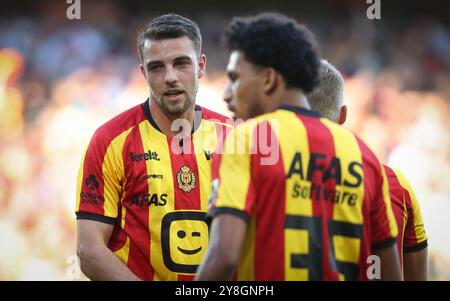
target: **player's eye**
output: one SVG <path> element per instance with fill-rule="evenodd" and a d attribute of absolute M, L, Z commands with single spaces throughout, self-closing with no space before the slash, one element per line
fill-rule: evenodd
<path fill-rule="evenodd" d="M 190 63 L 190 61 L 186 60 L 178 60 L 180 61 L 176 61 L 174 65 L 177 67 L 185 67 L 189 65 Z"/>
<path fill-rule="evenodd" d="M 229 72 L 228 75 L 228 77 L 231 82 L 235 82 L 236 81 L 238 77 L 235 73 Z"/>
<path fill-rule="evenodd" d="M 153 72 L 159 71 L 163 69 L 163 65 L 159 64 L 156 64 L 148 66 L 148 71 Z"/>

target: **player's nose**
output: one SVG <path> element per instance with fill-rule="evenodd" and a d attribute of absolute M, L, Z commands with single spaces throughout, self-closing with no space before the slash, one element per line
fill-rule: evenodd
<path fill-rule="evenodd" d="M 233 97 L 230 85 L 228 85 L 225 90 L 223 96 L 223 100 L 227 103 L 229 111 L 234 111 L 234 106 Z"/>
<path fill-rule="evenodd" d="M 170 85 L 171 85 L 177 82 L 178 80 L 178 78 L 175 69 L 170 66 L 166 68 L 165 77 L 165 82 Z"/>

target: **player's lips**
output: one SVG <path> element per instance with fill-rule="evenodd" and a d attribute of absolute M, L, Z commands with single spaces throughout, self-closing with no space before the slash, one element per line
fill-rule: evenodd
<path fill-rule="evenodd" d="M 199 252 L 202 248 L 200 247 L 196 249 L 192 250 L 189 250 L 183 249 L 179 247 L 177 247 L 178 250 L 183 253 L 187 255 L 193 255 Z"/>
<path fill-rule="evenodd" d="M 179 99 L 184 93 L 184 91 L 177 89 L 171 89 L 167 90 L 162 94 L 170 100 L 174 100 L 174 101 Z"/>

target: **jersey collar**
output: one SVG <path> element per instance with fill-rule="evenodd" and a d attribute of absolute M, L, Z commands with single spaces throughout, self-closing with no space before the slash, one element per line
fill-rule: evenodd
<path fill-rule="evenodd" d="M 150 111 L 149 102 L 149 97 L 145 102 L 141 104 L 141 106 L 147 119 L 152 126 L 154 128 L 160 132 L 162 133 L 161 129 L 158 126 L 152 116 Z M 199 128 L 202 120 L 202 111 L 200 106 L 196 105 L 195 104 L 194 115 L 194 125 L 191 132 L 191 135 Z"/>
<path fill-rule="evenodd" d="M 288 105 L 281 105 L 280 107 L 279 105 L 279 109 L 286 110 L 303 115 L 313 117 L 319 118 L 322 117 L 319 113 L 296 106 Z"/>

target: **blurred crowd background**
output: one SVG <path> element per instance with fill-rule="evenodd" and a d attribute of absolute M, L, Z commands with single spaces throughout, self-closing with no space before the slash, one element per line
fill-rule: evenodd
<path fill-rule="evenodd" d="M 81 0 L 81 20 L 68 20 L 65 13 L 69 5 L 64 0 L 56 1 L 17 1 L 1 4 L 0 15 L 0 280 L 75 280 L 79 278 L 73 267 L 76 227 L 74 210 L 76 176 L 82 153 L 95 129 L 117 114 L 145 100 L 149 94 L 145 83 L 139 72 L 135 43 L 137 31 L 159 14 L 170 12 L 183 14 L 197 21 L 203 33 L 204 49 L 208 59 L 206 77 L 201 79 L 197 102 L 206 107 L 228 115 L 221 95 L 227 82 L 224 72 L 227 57 L 221 50 L 219 40 L 223 27 L 235 16 L 269 10 L 287 13 L 309 27 L 317 36 L 322 56 L 338 67 L 345 77 L 345 101 L 349 108 L 349 117 L 345 126 L 360 135 L 372 148 L 382 161 L 403 171 L 413 186 L 419 199 L 429 239 L 430 280 L 450 280 L 450 226 L 448 222 L 450 211 L 450 5 L 444 1 L 381 1 L 381 20 L 369 20 L 366 16 L 367 5 L 365 0 L 309 1 L 245 1 L 225 0 L 215 3 L 208 1 L 128 1 L 99 1 Z"/>

